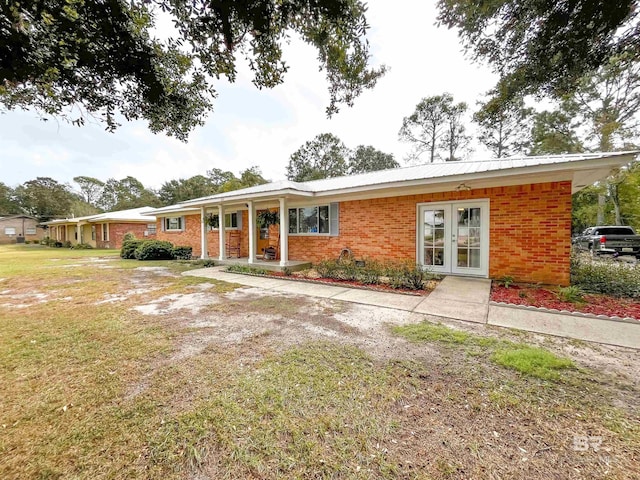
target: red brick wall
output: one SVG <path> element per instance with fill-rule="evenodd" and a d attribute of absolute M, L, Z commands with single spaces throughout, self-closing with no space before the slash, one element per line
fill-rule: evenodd
<path fill-rule="evenodd" d="M 326 236 L 289 236 L 289 259 L 317 262 L 324 259 L 337 258 L 342 248 L 349 247 L 358 258 L 374 258 L 382 260 L 416 260 L 416 204 L 420 203 L 480 199 L 490 199 L 490 233 L 489 276 L 493 278 L 509 275 L 520 281 L 537 282 L 565 285 L 569 283 L 569 267 L 571 224 L 571 181 L 481 189 L 459 192 L 445 192 L 366 200 L 340 202 L 340 235 L 336 237 Z M 182 232 L 162 232 L 160 219 L 157 226 L 157 238 L 170 241 L 177 245 L 192 245 L 194 254 L 200 256 L 200 215 L 186 216 L 186 230 Z M 242 213 L 241 256 L 248 257 L 248 211 Z M 218 257 L 218 231 L 208 232 L 208 250 L 211 257 Z M 277 235 L 276 227 L 272 227 L 270 234 Z"/>
<path fill-rule="evenodd" d="M 147 230 L 147 224 L 135 223 L 109 223 L 109 240 L 105 242 L 102 239 L 102 224 L 95 224 L 96 230 L 96 248 L 109 248 L 118 249 L 122 247 L 123 238 L 126 233 L 133 233 L 137 239 L 156 239 L 155 235 L 144 236 L 144 232 Z"/>
<path fill-rule="evenodd" d="M 489 275 L 493 278 L 509 275 L 520 281 L 539 282 L 565 285 L 569 283 L 569 267 L 571 220 L 571 183 L 567 181 L 530 185 L 481 189 L 462 192 L 446 192 L 357 201 L 340 202 L 340 235 L 336 237 L 322 236 L 289 236 L 289 259 L 294 260 L 310 260 L 316 262 L 323 259 L 336 258 L 343 247 L 349 247 L 357 257 L 397 260 L 416 260 L 416 203 L 451 201 L 488 198 L 490 202 L 490 248 Z"/>
<path fill-rule="evenodd" d="M 188 246 L 192 247 L 194 256 L 201 257 L 201 219 L 200 214 L 185 216 L 185 229 L 182 231 L 162 231 L 162 218 L 158 218 L 156 226 L 157 230 L 157 239 L 169 241 L 175 245 Z M 213 230 L 207 232 L 207 242 L 208 256 L 212 258 L 219 258 L 219 230 Z M 242 211 L 241 245 L 241 257 L 248 257 L 248 211 Z M 228 240 L 230 229 L 224 233 Z"/>

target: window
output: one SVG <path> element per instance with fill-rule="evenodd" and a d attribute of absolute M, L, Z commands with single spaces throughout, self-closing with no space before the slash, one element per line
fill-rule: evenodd
<path fill-rule="evenodd" d="M 164 229 L 167 231 L 180 231 L 184 229 L 184 222 L 183 217 L 165 217 L 164 220 Z"/>
<path fill-rule="evenodd" d="M 26 235 L 36 235 L 37 232 L 36 227 L 26 227 L 25 230 Z"/>
<path fill-rule="evenodd" d="M 5 235 L 9 235 L 10 236 L 16 235 L 16 228 L 14 227 L 5 227 L 4 231 Z"/>
<path fill-rule="evenodd" d="M 147 229 L 148 235 L 155 235 L 156 233 L 156 224 L 154 223 L 150 223 L 152 224 L 147 224 Z"/>
<path fill-rule="evenodd" d="M 108 230 L 108 224 L 103 224 L 101 225 L 102 231 L 102 241 L 106 242 L 109 241 Z"/>
<path fill-rule="evenodd" d="M 330 234 L 329 205 L 321 205 L 323 206 L 303 207 L 289 209 L 289 234 Z"/>
<path fill-rule="evenodd" d="M 95 225 L 91 225 L 91 237 L 92 241 L 95 241 L 96 239 L 96 227 Z"/>
<path fill-rule="evenodd" d="M 239 215 L 241 218 L 241 212 L 231 212 L 229 213 L 225 213 L 225 229 L 239 229 L 239 221 L 238 223 Z M 214 228 L 210 226 L 209 227 L 210 230 L 218 230 L 218 228 Z M 219 216 L 215 214 L 212 216 L 216 217 Z"/>

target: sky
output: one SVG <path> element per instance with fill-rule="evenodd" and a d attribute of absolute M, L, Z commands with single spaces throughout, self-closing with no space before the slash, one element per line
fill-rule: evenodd
<path fill-rule="evenodd" d="M 148 130 L 146 121 L 126 122 L 113 134 L 97 123 L 76 127 L 54 119 L 43 121 L 32 111 L 11 111 L 0 115 L 0 181 L 13 187 L 39 176 L 51 177 L 76 189 L 73 177 L 83 175 L 103 180 L 133 176 L 149 188 L 158 188 L 168 180 L 206 174 L 207 170 L 214 168 L 231 171 L 237 175 L 246 168 L 258 166 L 265 178 L 274 181 L 284 179 L 290 155 L 306 142 L 321 133 L 334 133 L 351 149 L 361 145 L 370 145 L 394 156 L 403 165 L 410 146 L 397 140 L 403 117 L 410 115 L 421 98 L 450 92 L 456 102 L 465 101 L 474 112 L 477 102 L 498 80 L 486 66 L 476 64 L 464 55 L 455 31 L 435 26 L 437 12 L 434 3 L 421 0 L 406 0 L 400 3 L 383 0 L 369 0 L 367 19 L 370 26 L 367 36 L 370 43 L 373 67 L 384 63 L 389 70 L 374 87 L 357 98 L 353 107 L 342 106 L 339 113 L 328 119 L 325 110 L 329 103 L 328 84 L 319 69 L 315 49 L 300 42 L 293 42 L 285 48 L 284 58 L 290 67 L 283 84 L 273 89 L 258 90 L 251 82 L 252 76 L 248 66 L 239 63 L 236 83 L 221 81 L 216 85 L 218 96 L 204 126 L 194 129 L 186 143 Z M 486 151 L 476 145 L 475 158 L 490 156 Z"/>

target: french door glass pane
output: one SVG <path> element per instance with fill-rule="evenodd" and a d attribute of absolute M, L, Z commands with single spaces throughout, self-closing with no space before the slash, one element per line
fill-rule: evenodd
<path fill-rule="evenodd" d="M 444 209 L 436 209 L 434 210 L 424 210 L 423 216 L 424 228 L 424 265 L 440 266 L 444 265 L 444 234 L 445 230 L 444 219 Z"/>
<path fill-rule="evenodd" d="M 468 208 L 461 207 L 457 209 L 457 251 L 456 266 L 464 268 L 480 268 L 481 220 L 481 208 L 478 207 Z"/>

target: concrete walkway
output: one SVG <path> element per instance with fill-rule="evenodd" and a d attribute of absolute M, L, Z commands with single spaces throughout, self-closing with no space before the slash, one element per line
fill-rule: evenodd
<path fill-rule="evenodd" d="M 226 272 L 222 266 L 188 271 L 182 275 L 201 277 L 286 293 L 318 297 L 408 311 L 448 319 L 462 320 L 595 342 L 640 349 L 640 321 L 617 320 L 605 318 L 504 305 L 489 301 L 491 280 L 463 277 L 447 276 L 438 284 L 437 288 L 426 297 L 303 282 L 299 282 L 277 278 L 245 275 Z"/>

